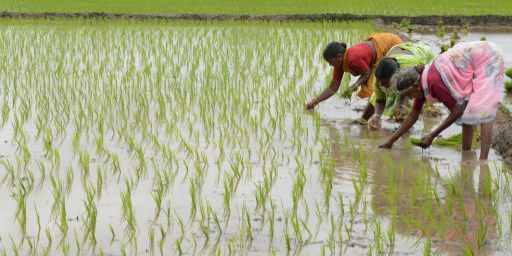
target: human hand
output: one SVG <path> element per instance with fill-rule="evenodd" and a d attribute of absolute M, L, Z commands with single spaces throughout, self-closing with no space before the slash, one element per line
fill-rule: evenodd
<path fill-rule="evenodd" d="M 317 104 L 318 103 L 314 100 L 309 102 L 308 102 L 306 106 L 306 108 L 307 110 L 314 109 L 314 108 Z"/>
<path fill-rule="evenodd" d="M 405 106 L 398 106 L 395 110 L 395 120 L 398 122 L 403 122 L 405 118 L 407 110 Z"/>
<path fill-rule="evenodd" d="M 351 85 L 345 90 L 352 92 L 358 91 L 357 90 L 359 86 L 357 83 L 352 85 Z"/>
<path fill-rule="evenodd" d="M 432 137 L 429 133 L 428 135 L 424 136 L 421 141 L 421 143 L 417 146 L 419 146 L 424 149 L 425 149 L 431 146 L 431 145 L 433 141 Z"/>
<path fill-rule="evenodd" d="M 381 127 L 381 116 L 376 114 L 373 114 L 368 121 L 368 126 L 370 129 L 371 130 L 379 130 Z"/>
<path fill-rule="evenodd" d="M 388 142 L 385 143 L 379 146 L 380 149 L 391 149 L 393 145 L 393 143 L 392 143 L 388 141 Z"/>

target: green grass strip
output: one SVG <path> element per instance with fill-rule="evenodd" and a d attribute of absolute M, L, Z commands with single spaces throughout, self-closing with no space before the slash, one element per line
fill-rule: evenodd
<path fill-rule="evenodd" d="M 342 14 L 363 14 L 404 15 L 412 16 L 421 15 L 474 15 L 495 14 L 508 15 L 512 14 L 512 1 L 506 0 L 455 0 L 451 1 L 441 0 L 382 0 L 378 1 L 370 0 L 346 0 L 342 1 L 322 0 L 261 0 L 257 1 L 249 0 L 149 0 L 142 1 L 138 0 L 83 0 L 79 1 L 61 0 L 5 0 L 0 2 L 0 11 L 17 12 L 94 12 L 140 14 L 322 14 L 327 13 Z"/>

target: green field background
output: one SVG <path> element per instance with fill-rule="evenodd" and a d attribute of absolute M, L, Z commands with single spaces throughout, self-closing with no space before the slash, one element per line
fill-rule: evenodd
<path fill-rule="evenodd" d="M 455 1 L 439 0 L 321 0 L 185 0 L 0 0 L 0 11 L 17 12 L 97 12 L 143 14 L 174 14 L 181 13 L 216 14 L 220 13 L 231 14 L 296 14 L 329 13 L 372 14 L 395 15 L 453 14 L 475 15 L 484 14 L 512 14 L 512 0 L 459 0 Z"/>

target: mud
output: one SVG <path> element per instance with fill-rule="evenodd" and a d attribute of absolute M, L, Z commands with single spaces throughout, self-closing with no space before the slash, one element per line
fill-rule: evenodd
<path fill-rule="evenodd" d="M 93 12 L 71 13 L 30 13 L 0 12 L 0 18 L 101 18 L 108 19 L 113 18 L 136 19 L 157 19 L 180 20 L 248 20 L 271 21 L 343 21 L 366 20 L 378 20 L 387 24 L 398 23 L 405 19 L 410 20 L 412 25 L 420 25 L 433 26 L 437 25 L 439 20 L 443 21 L 445 25 L 459 26 L 463 25 L 492 27 L 497 26 L 512 26 L 512 16 L 498 15 L 481 15 L 477 16 L 461 15 L 433 15 L 411 16 L 385 15 L 365 15 L 343 14 L 291 14 L 269 15 L 246 15 L 224 14 L 133 14 L 113 13 Z"/>
<path fill-rule="evenodd" d="M 501 155 L 506 162 L 510 165 L 512 164 L 512 146 L 511 148 L 512 140 L 512 117 L 510 111 L 506 109 L 503 105 L 499 105 L 498 111 L 493 130 L 493 141 L 492 145 L 495 150 Z"/>

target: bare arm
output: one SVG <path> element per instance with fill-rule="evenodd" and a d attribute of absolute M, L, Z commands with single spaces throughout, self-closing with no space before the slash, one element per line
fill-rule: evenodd
<path fill-rule="evenodd" d="M 428 148 L 432 143 L 434 138 L 436 137 L 443 131 L 448 127 L 454 123 L 463 113 L 463 109 L 459 104 L 455 104 L 450 110 L 450 112 L 449 116 L 445 119 L 441 125 L 440 125 L 433 131 L 429 134 L 423 137 L 421 143 L 418 145 L 423 148 Z"/>
<path fill-rule="evenodd" d="M 331 80 L 329 87 L 327 88 L 323 91 L 312 101 L 307 104 L 306 108 L 309 109 L 313 108 L 319 103 L 328 99 L 334 95 L 339 89 L 341 82 L 342 81 Z"/>
<path fill-rule="evenodd" d="M 376 99 L 375 104 L 375 115 L 381 116 L 385 109 L 386 104 L 386 100 L 385 98 L 383 99 Z"/>
<path fill-rule="evenodd" d="M 436 137 L 443 131 L 450 126 L 458 119 L 462 116 L 463 112 L 462 106 L 458 104 L 456 104 L 450 109 L 450 113 L 448 117 L 433 131 L 429 134 L 429 136 L 432 140 Z"/>
<path fill-rule="evenodd" d="M 391 148 L 395 141 L 397 140 L 404 134 L 416 123 L 419 117 L 420 111 L 419 111 L 412 109 L 410 113 L 403 123 L 401 125 L 399 128 L 386 143 L 380 146 L 380 148 Z"/>
<path fill-rule="evenodd" d="M 360 86 L 366 83 L 369 79 L 371 74 L 370 70 L 367 71 L 361 74 L 359 78 L 354 84 L 350 86 L 350 89 L 353 91 L 357 90 Z"/>
<path fill-rule="evenodd" d="M 395 115 L 394 117 L 396 121 L 400 122 L 404 120 L 407 112 L 407 106 L 408 97 L 401 95 L 399 96 L 398 96 L 396 100 L 397 100 L 394 111 L 395 111 Z"/>
<path fill-rule="evenodd" d="M 368 122 L 368 126 L 370 129 L 371 130 L 379 130 L 381 127 L 381 116 L 385 108 L 386 103 L 386 99 L 385 98 L 383 99 L 376 99 L 375 104 L 375 111 L 373 115 L 369 118 Z"/>

